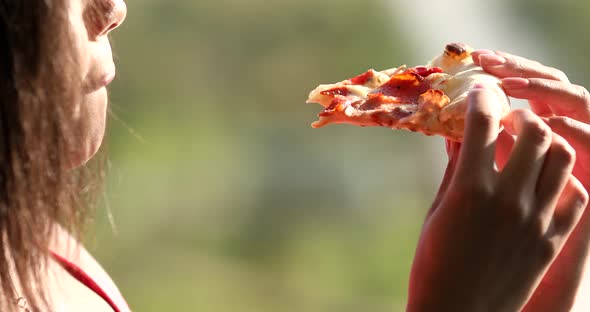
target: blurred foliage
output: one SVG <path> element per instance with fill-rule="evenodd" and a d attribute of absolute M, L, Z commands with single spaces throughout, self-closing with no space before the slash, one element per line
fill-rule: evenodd
<path fill-rule="evenodd" d="M 108 206 L 97 215 L 96 235 L 87 243 L 119 285 L 134 311 L 363 311 L 400 311 L 404 308 L 408 274 L 421 221 L 433 195 L 433 173 L 438 165 L 425 138 L 392 130 L 333 126 L 318 130 L 309 128 L 320 106 L 304 104 L 308 92 L 318 84 L 337 81 L 372 68 L 381 69 L 401 65 L 413 55 L 407 48 L 408 35 L 397 33 L 382 1 L 249 0 L 241 1 L 142 0 L 128 1 L 129 15 L 124 25 L 112 36 L 118 65 L 118 78 L 111 89 L 111 114 L 108 147 L 111 156 L 107 197 Z M 550 41 L 557 52 L 568 50 L 563 65 L 577 81 L 585 81 L 576 64 L 590 65 L 585 55 L 589 20 L 583 16 L 589 5 L 585 2 L 517 1 L 511 5 L 543 31 L 531 31 L 531 40 Z M 111 210 L 117 226 L 112 230 L 106 211 Z"/>
<path fill-rule="evenodd" d="M 374 67 L 381 69 L 398 65 L 408 51 L 392 45 L 398 35 L 383 27 L 388 19 L 377 2 L 329 1 L 145 1 L 128 1 L 129 18 L 113 38 L 119 73 L 111 91 L 112 114 L 109 137 L 111 160 L 108 201 L 117 224 L 115 236 L 104 213 L 97 216 L 96 238 L 88 242 L 101 262 L 111 272 L 132 307 L 138 311 L 385 311 L 397 310 L 404 306 L 408 272 L 419 225 L 430 198 L 420 194 L 426 190 L 413 160 L 425 148 L 409 144 L 406 132 L 393 136 L 391 130 L 338 127 L 314 130 L 309 127 L 320 107 L 304 103 L 308 92 L 319 83 L 339 80 Z"/>

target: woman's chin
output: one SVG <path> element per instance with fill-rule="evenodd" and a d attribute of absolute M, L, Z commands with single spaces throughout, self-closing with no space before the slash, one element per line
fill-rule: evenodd
<path fill-rule="evenodd" d="M 70 154 L 68 162 L 68 168 L 73 169 L 83 166 L 98 152 L 102 143 L 102 136 L 99 138 L 94 138 L 83 144 L 74 149 Z"/>
<path fill-rule="evenodd" d="M 72 147 L 69 154 L 69 167 L 73 169 L 84 165 L 98 152 L 104 138 L 106 121 L 107 105 L 107 93 L 105 88 L 101 88 L 95 92 L 85 95 L 82 103 L 80 112 L 81 124 L 79 131 L 76 131 L 76 136 Z"/>

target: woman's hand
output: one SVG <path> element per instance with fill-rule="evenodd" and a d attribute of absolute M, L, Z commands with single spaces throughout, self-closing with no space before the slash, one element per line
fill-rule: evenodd
<path fill-rule="evenodd" d="M 501 78 L 505 90 L 509 96 L 528 100 L 533 111 L 540 116 L 553 131 L 566 139 L 576 152 L 577 158 L 572 174 L 582 183 L 586 190 L 590 191 L 590 96 L 585 88 L 570 83 L 566 75 L 561 71 L 524 58 L 505 53 L 482 50 L 473 53 L 474 62 L 482 66 L 484 70 Z M 584 311 L 590 311 L 590 301 L 587 295 L 576 298 L 576 293 L 581 293 L 582 282 L 590 288 L 590 265 L 588 257 L 590 245 L 590 213 L 586 212 L 573 232 L 560 254 L 550 268 L 525 310 L 530 311 L 569 311 L 576 300 L 575 308 Z M 499 155 L 500 160 L 507 157 L 510 143 L 508 138 L 505 151 Z"/>
<path fill-rule="evenodd" d="M 524 58 L 501 52 L 495 52 L 487 50 L 478 50 L 472 54 L 475 62 L 488 72 L 501 78 L 504 89 L 509 96 L 528 100 L 532 109 L 538 116 L 545 117 L 545 121 L 555 132 L 564 136 L 576 150 L 578 158 L 574 171 L 575 176 L 588 188 L 590 184 L 590 147 L 588 143 L 590 139 L 590 93 L 584 87 L 570 83 L 566 75 L 561 71 Z"/>
<path fill-rule="evenodd" d="M 559 252 L 587 205 L 588 195 L 578 180 L 570 174 L 574 165 L 575 153 L 566 141 L 555 133 L 538 117 L 529 111 L 521 110 L 512 112 L 503 122 L 506 129 L 519 137 L 501 173 L 495 167 L 496 145 L 499 153 L 506 147 L 505 140 L 512 137 L 504 134 L 499 137 L 500 117 L 495 105 L 496 95 L 484 89 L 475 89 L 470 95 L 466 121 L 466 135 L 462 146 L 456 143 L 449 144 L 449 164 L 439 192 L 425 221 L 412 268 L 407 311 L 520 311 L 530 297 L 546 271 Z"/>

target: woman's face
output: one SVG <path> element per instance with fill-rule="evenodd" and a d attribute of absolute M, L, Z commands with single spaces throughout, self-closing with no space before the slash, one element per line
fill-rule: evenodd
<path fill-rule="evenodd" d="M 99 148 L 104 136 L 107 110 L 107 95 L 106 86 L 115 78 L 115 66 L 113 61 L 111 47 L 107 36 L 124 21 L 127 11 L 124 0 L 70 0 L 69 17 L 75 36 L 77 49 L 79 53 L 83 86 L 83 98 L 76 115 L 84 119 L 85 128 L 79 132 L 80 145 L 72 159 L 73 166 L 78 166 L 84 163 L 94 155 Z"/>

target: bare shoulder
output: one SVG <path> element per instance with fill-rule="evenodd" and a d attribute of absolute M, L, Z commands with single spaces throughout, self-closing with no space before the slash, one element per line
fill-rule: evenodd
<path fill-rule="evenodd" d="M 129 311 L 127 305 L 115 283 L 103 267 L 98 262 L 87 250 L 84 246 L 77 241 L 70 233 L 59 227 L 55 232 L 56 236 L 51 247 L 52 251 L 71 262 L 78 267 L 94 280 L 114 302 L 123 311 Z M 49 276 L 48 284 L 55 306 L 61 306 L 57 301 L 61 301 L 63 306 L 72 307 L 58 310 L 60 311 L 112 311 L 108 304 L 94 292 L 73 277 L 55 261 L 50 261 L 48 266 Z M 89 307 L 96 307 L 98 310 L 89 310 Z"/>

